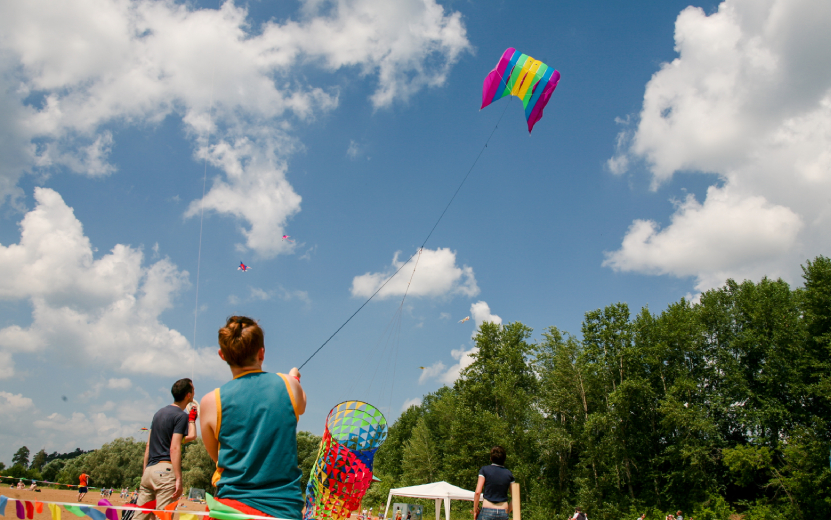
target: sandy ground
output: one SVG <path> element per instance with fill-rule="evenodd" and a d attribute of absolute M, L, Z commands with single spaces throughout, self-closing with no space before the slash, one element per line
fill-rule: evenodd
<path fill-rule="evenodd" d="M 64 490 L 44 488 L 39 492 L 24 490 L 10 489 L 6 486 L 0 489 L 0 495 L 21 500 L 36 501 L 44 501 L 77 503 L 78 494 L 77 490 Z M 96 506 L 101 497 L 100 490 L 90 490 L 81 503 L 88 506 Z M 206 507 L 202 504 L 181 500 L 180 506 L 179 511 L 204 511 Z M 6 506 L 5 519 L 16 520 L 16 505 L 10 501 Z M 51 520 L 51 515 L 48 508 L 44 503 L 43 513 L 34 513 L 34 520 Z M 112 496 L 107 499 L 114 505 L 119 506 L 124 505 L 127 501 L 119 499 L 119 490 L 114 490 Z M 62 508 L 61 520 L 83 520 L 70 513 Z M 91 520 L 87 516 L 85 520 Z M 179 517 L 175 515 L 174 520 Z"/>

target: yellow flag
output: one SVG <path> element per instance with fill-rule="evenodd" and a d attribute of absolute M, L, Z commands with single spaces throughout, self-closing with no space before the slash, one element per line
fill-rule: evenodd
<path fill-rule="evenodd" d="M 50 511 L 51 512 L 52 520 L 61 520 L 61 510 L 59 505 L 50 503 L 48 504 L 47 504 Z"/>
<path fill-rule="evenodd" d="M 196 520 L 198 519 L 197 515 L 191 514 L 179 513 L 179 520 Z"/>

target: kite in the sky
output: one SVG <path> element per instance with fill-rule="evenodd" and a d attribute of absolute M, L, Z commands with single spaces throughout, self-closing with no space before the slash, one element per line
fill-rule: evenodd
<path fill-rule="evenodd" d="M 459 321 L 459 323 L 463 323 L 470 320 L 470 316 L 468 316 L 463 319 Z"/>
<path fill-rule="evenodd" d="M 418 367 L 423 370 L 426 368 L 422 366 Z"/>
<path fill-rule="evenodd" d="M 238 270 L 245 272 L 251 268 L 242 262 L 240 262 L 240 264 L 238 268 Z"/>
<path fill-rule="evenodd" d="M 286 240 L 290 242 L 294 242 L 294 240 L 291 240 L 289 235 L 283 235 L 282 238 L 282 240 Z"/>
<path fill-rule="evenodd" d="M 149 431 L 149 429 L 145 427 L 143 427 L 139 429 L 141 430 L 139 431 Z"/>
<path fill-rule="evenodd" d="M 484 82 L 482 104 L 480 109 L 505 96 L 512 95 L 522 100 L 529 132 L 531 132 L 535 124 L 542 117 L 544 109 L 556 87 L 560 78 L 560 73 L 547 65 L 509 47 L 505 52 L 494 70 L 489 73 Z"/>

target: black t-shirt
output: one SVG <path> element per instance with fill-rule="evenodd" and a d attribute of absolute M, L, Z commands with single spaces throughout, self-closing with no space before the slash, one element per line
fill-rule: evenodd
<path fill-rule="evenodd" d="M 515 482 L 512 472 L 503 466 L 493 464 L 481 467 L 479 475 L 485 477 L 485 482 L 483 490 L 483 497 L 490 502 L 495 503 L 506 502 L 508 499 L 508 491 L 511 482 Z"/>
<path fill-rule="evenodd" d="M 154 416 L 151 425 L 151 429 L 149 443 L 149 451 L 148 466 L 152 466 L 161 461 L 171 461 L 170 447 L 173 434 L 179 433 L 186 437 L 188 430 L 188 414 L 177 406 L 173 405 L 168 405 L 157 412 Z"/>

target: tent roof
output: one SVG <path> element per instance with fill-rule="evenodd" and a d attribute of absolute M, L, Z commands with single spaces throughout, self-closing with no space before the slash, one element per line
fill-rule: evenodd
<path fill-rule="evenodd" d="M 443 481 L 421 485 L 391 489 L 390 495 L 418 498 L 430 498 L 434 499 L 441 498 L 448 498 L 454 500 L 461 500 L 474 501 L 474 492 L 466 490 Z"/>

